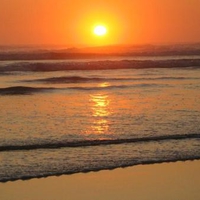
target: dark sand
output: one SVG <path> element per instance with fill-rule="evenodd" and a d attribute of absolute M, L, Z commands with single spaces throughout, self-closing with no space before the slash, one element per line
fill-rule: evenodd
<path fill-rule="evenodd" d="M 65 199 L 74 200 L 129 200 L 133 199 L 138 200 L 196 200 L 200 199 L 200 160 L 196 161 L 193 161 L 170 163 L 147 165 L 140 165 L 122 169 L 108 170 L 97 172 L 92 172 L 84 174 L 83 173 L 71 175 L 65 175 L 58 177 L 53 177 L 37 179 L 33 179 L 25 181 L 19 181 L 3 183 L 0 183 L 0 200 L 67 200 Z"/>

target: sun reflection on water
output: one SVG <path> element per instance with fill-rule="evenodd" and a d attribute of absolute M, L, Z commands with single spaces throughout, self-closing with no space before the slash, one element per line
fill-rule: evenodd
<path fill-rule="evenodd" d="M 90 99 L 92 115 L 93 119 L 92 124 L 90 127 L 90 129 L 88 132 L 92 134 L 107 134 L 108 132 L 109 126 L 109 122 L 108 118 L 110 115 L 111 114 L 110 109 L 110 100 L 108 95 L 102 94 L 96 94 L 94 95 L 90 95 Z"/>
<path fill-rule="evenodd" d="M 109 116 L 110 113 L 109 110 L 110 101 L 107 95 L 103 95 L 99 94 L 96 95 L 90 95 L 90 100 L 92 104 L 92 105 L 91 109 L 92 107 L 93 114 L 91 114 L 95 117 L 98 117 Z"/>
<path fill-rule="evenodd" d="M 100 87 L 104 88 L 110 86 L 110 83 L 106 82 L 102 82 L 104 83 L 99 84 L 99 88 Z"/>

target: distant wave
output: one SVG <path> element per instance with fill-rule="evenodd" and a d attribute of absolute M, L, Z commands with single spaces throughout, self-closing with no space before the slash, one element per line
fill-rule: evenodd
<path fill-rule="evenodd" d="M 24 47 L 20 46 L 16 47 L 10 46 L 0 46 L 0 60 L 45 60 L 50 59 L 54 60 L 63 59 L 92 59 L 96 58 L 99 59 L 103 58 L 128 57 L 142 57 L 147 56 L 151 57 L 160 56 L 196 56 L 200 55 L 200 43 L 193 43 L 195 44 L 163 45 L 155 45 L 151 44 L 145 45 L 111 45 L 91 47 L 71 48 L 64 46 L 40 46 L 34 47 L 28 46 Z"/>
<path fill-rule="evenodd" d="M 0 95 L 28 95 L 36 93 L 48 92 L 57 91 L 77 90 L 82 91 L 92 91 L 90 90 L 99 91 L 103 90 L 120 89 L 124 89 L 132 87 L 157 87 L 168 86 L 165 84 L 136 84 L 134 85 L 110 85 L 102 87 L 100 86 L 88 87 L 68 87 L 64 88 L 48 87 L 35 87 L 17 86 L 4 88 L 0 88 Z"/>
<path fill-rule="evenodd" d="M 14 87 L 0 88 L 0 95 L 24 95 L 29 94 L 36 93 L 49 90 L 51 90 L 54 88 L 40 88 L 28 87 L 20 86 L 16 86 Z"/>
<path fill-rule="evenodd" d="M 4 72 L 19 71 L 28 71 L 41 72 L 56 71 L 77 70 L 95 70 L 128 69 L 134 69 L 155 68 L 184 68 L 189 67 L 200 68 L 200 59 L 181 59 L 179 60 L 176 59 L 172 60 L 132 60 L 110 61 L 102 61 L 80 62 L 68 62 L 70 61 L 57 62 L 55 61 L 51 62 L 45 61 L 47 62 L 40 62 L 34 61 L 20 62 L 10 63 L 0 67 L 0 73 Z"/>
<path fill-rule="evenodd" d="M 105 82 L 122 81 L 145 81 L 162 80 L 191 80 L 200 79 L 200 78 L 196 77 L 156 77 L 150 78 L 146 77 L 138 78 L 107 78 L 99 77 L 101 78 L 95 77 L 91 77 L 73 76 L 64 76 L 60 77 L 55 77 L 40 79 L 28 80 L 24 80 L 20 82 L 42 82 L 54 84 L 72 83 L 78 83 L 95 82 Z"/>
<path fill-rule="evenodd" d="M 21 81 L 24 82 L 40 82 L 53 83 L 57 84 L 62 83 L 78 83 L 91 82 L 95 82 L 110 81 L 114 81 L 121 80 L 119 81 L 127 80 L 129 79 L 115 78 L 97 78 L 89 77 L 73 76 L 63 76 L 61 77 L 56 77 L 41 79 L 29 80 Z"/>
<path fill-rule="evenodd" d="M 38 144 L 18 145 L 8 145 L 0 146 L 0 152 L 5 151 L 14 151 L 27 150 L 46 149 L 55 149 L 69 147 L 73 148 L 74 147 L 96 146 L 103 145 L 113 145 L 129 143 L 148 142 L 158 141 L 175 140 L 192 139 L 196 139 L 200 138 L 200 134 L 184 134 L 182 135 L 169 135 L 159 136 L 155 136 L 140 138 L 119 139 L 107 140 L 91 140 L 77 141 L 71 142 L 65 141 L 67 142 L 61 142 Z"/>

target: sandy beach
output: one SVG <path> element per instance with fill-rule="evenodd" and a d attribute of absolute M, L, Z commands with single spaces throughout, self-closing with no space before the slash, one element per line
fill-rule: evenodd
<path fill-rule="evenodd" d="M 200 165 L 200 160 L 192 161 L 146 165 L 141 165 L 120 169 L 99 171 L 99 172 L 82 173 L 71 175 L 65 175 L 57 177 L 52 177 L 37 179 L 33 179 L 25 181 L 19 181 L 3 183 L 0 183 L 0 199 L 3 200 L 62 200 L 66 199 L 75 200 L 81 199 L 82 200 L 127 200 L 131 199 L 144 200 L 188 200 L 195 200 L 200 199 L 200 177 L 199 173 Z"/>

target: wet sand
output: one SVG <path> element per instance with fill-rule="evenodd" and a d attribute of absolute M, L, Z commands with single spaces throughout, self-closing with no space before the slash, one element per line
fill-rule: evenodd
<path fill-rule="evenodd" d="M 200 199 L 200 176 L 199 172 L 200 166 L 200 160 L 196 161 L 192 161 L 146 165 L 140 165 L 121 169 L 109 170 L 105 170 L 98 172 L 82 173 L 71 175 L 65 175 L 57 177 L 52 177 L 37 179 L 33 179 L 25 181 L 19 181 L 3 183 L 0 183 L 0 200 L 65 200 L 67 199 L 72 200 L 129 200 L 131 199 L 142 200 L 195 200 Z"/>

